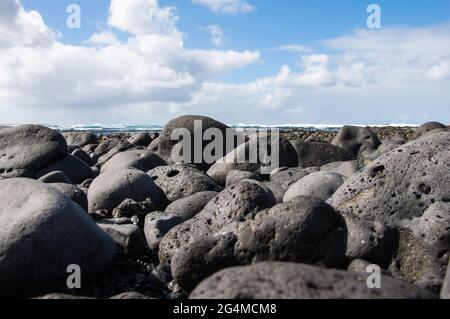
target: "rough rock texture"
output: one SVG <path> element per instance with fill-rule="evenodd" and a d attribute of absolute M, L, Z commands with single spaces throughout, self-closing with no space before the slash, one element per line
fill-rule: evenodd
<path fill-rule="evenodd" d="M 153 212 L 155 213 L 148 214 L 145 219 L 144 230 L 145 237 L 149 248 L 156 252 L 158 251 L 159 245 L 162 239 L 171 229 L 185 221 L 183 218 L 165 213 L 157 212 Z"/>
<path fill-rule="evenodd" d="M 199 192 L 208 191 L 220 191 L 221 187 L 212 179 L 204 173 L 193 166 L 181 164 L 175 164 L 177 165 L 165 166 L 161 166 L 149 171 L 148 175 L 152 177 L 155 182 L 164 192 L 170 202 L 192 195 Z"/>
<path fill-rule="evenodd" d="M 429 123 L 425 123 L 418 127 L 415 131 L 412 138 L 415 139 L 419 138 L 420 137 L 429 132 L 436 130 L 448 130 L 448 127 L 441 123 L 437 122 L 427 122 Z"/>
<path fill-rule="evenodd" d="M 335 138 L 333 139 L 332 144 L 343 148 L 347 150 L 353 157 L 357 157 L 363 152 L 369 150 L 376 150 L 381 143 L 377 135 L 368 127 L 364 127 L 344 126 Z"/>
<path fill-rule="evenodd" d="M 195 194 L 185 197 L 173 202 L 166 208 L 165 213 L 171 215 L 180 217 L 186 221 L 190 219 L 196 215 L 215 197 L 220 193 L 212 191 L 207 191 L 205 192 L 199 192 Z"/>
<path fill-rule="evenodd" d="M 65 283 L 67 276 L 67 267 L 72 264 L 80 265 L 84 276 L 89 276 L 99 272 L 111 261 L 115 252 L 115 246 L 111 238 L 101 231 L 81 207 L 75 204 L 62 194 L 46 184 L 29 179 L 18 178 L 0 181 L 0 197 L 3 199 L 0 204 L 0 297 L 26 296 L 41 292 L 49 292 L 51 288 Z"/>
<path fill-rule="evenodd" d="M 352 156 L 348 151 L 338 146 L 333 145 L 328 143 L 308 143 L 301 140 L 292 140 L 290 141 L 297 152 L 299 164 L 298 166 L 302 168 L 313 167 L 318 167 L 333 162 L 350 160 Z"/>
<path fill-rule="evenodd" d="M 65 183 L 52 183 L 48 185 L 56 189 L 66 196 L 71 200 L 76 203 L 86 211 L 88 210 L 88 205 L 87 196 L 85 192 L 77 186 Z"/>
<path fill-rule="evenodd" d="M 382 277 L 382 289 L 369 289 L 366 284 L 367 277 L 361 274 L 335 270 L 329 270 L 301 264 L 272 262 L 267 262 L 250 266 L 225 269 L 204 280 L 190 295 L 190 299 L 404 299 L 432 298 L 431 294 L 427 291 L 406 283 L 387 277 Z"/>
<path fill-rule="evenodd" d="M 121 169 L 132 168 L 140 170 L 146 172 L 159 166 L 166 165 L 166 162 L 157 155 L 153 153 L 146 150 L 133 150 L 119 153 L 115 155 L 101 167 L 101 173 L 111 170 L 117 170 Z"/>
<path fill-rule="evenodd" d="M 236 184 L 243 180 L 248 179 L 259 181 L 261 181 L 261 177 L 259 175 L 252 172 L 237 170 L 232 170 L 227 174 L 226 179 L 226 181 L 225 186 L 228 187 Z"/>
<path fill-rule="evenodd" d="M 343 214 L 364 220 L 380 222 L 394 229 L 401 230 L 398 235 L 397 267 L 402 277 L 415 282 L 423 280 L 431 275 L 441 279 L 446 271 L 444 265 L 448 260 L 448 240 L 438 240 L 449 237 L 449 228 L 437 226 L 436 221 L 442 219 L 442 225 L 448 222 L 449 213 L 444 204 L 432 205 L 436 203 L 448 203 L 450 199 L 450 190 L 449 186 L 450 166 L 448 159 L 450 155 L 450 132 L 438 132 L 415 140 L 396 149 L 382 156 L 365 168 L 351 177 L 340 187 L 328 202 Z M 437 217 L 435 210 L 442 206 L 441 218 Z"/>
<path fill-rule="evenodd" d="M 201 212 L 191 219 L 171 230 L 161 241 L 159 255 L 160 259 L 163 264 L 169 264 L 173 254 L 182 246 L 209 236 L 223 227 L 235 221 L 241 221 L 252 218 L 258 212 L 275 204 L 275 200 L 271 192 L 258 182 L 245 180 L 236 185 L 226 189 L 211 200 Z"/>
<path fill-rule="evenodd" d="M 117 171 L 109 171 L 99 175 L 92 183 L 88 192 L 89 213 L 93 213 L 98 210 L 106 210 L 109 214 L 126 199 L 131 199 L 140 202 L 150 198 L 156 207 L 163 207 L 163 201 L 160 191 L 152 179 L 146 174 L 138 170 L 125 169 Z"/>
<path fill-rule="evenodd" d="M 259 212 L 253 220 L 238 222 L 229 224 L 213 234 L 205 234 L 200 240 L 194 241 L 189 245 L 185 245 L 176 251 L 172 259 L 171 268 L 175 281 L 184 289 L 188 291 L 195 287 L 198 282 L 206 276 L 227 266 L 250 264 L 268 260 L 279 261 L 290 261 L 312 263 L 318 262 L 332 267 L 341 266 L 345 263 L 345 251 L 347 235 L 342 218 L 328 205 L 319 199 L 308 197 L 299 197 L 293 201 Z"/>
<path fill-rule="evenodd" d="M 62 159 L 40 170 L 36 173 L 36 177 L 41 177 L 51 172 L 58 171 L 63 172 L 73 183 L 77 184 L 81 183 L 87 179 L 93 178 L 93 173 L 90 167 L 84 162 L 78 158 L 69 154 Z"/>
<path fill-rule="evenodd" d="M 447 273 L 440 293 L 440 298 L 443 299 L 450 299 L 450 262 L 449 265 L 447 269 Z"/>
<path fill-rule="evenodd" d="M 301 196 L 311 196 L 319 198 L 325 201 L 329 199 L 340 186 L 344 183 L 345 179 L 343 176 L 332 172 L 321 171 L 314 173 L 310 174 L 304 177 L 290 187 L 285 194 L 283 201 L 286 202 L 291 200 L 296 197 Z"/>
<path fill-rule="evenodd" d="M 5 128 L 0 130 L 0 176 L 7 177 L 34 177 L 35 172 L 43 168 L 64 157 L 67 152 L 67 147 L 66 142 L 62 135 L 55 131 L 39 125 L 26 125 L 12 128 Z"/>

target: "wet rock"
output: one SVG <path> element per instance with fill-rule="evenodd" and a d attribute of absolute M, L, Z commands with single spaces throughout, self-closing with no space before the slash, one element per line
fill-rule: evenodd
<path fill-rule="evenodd" d="M 113 242 L 91 219 L 82 208 L 71 201 L 64 195 L 47 184 L 29 179 L 18 178 L 0 181 L 0 197 L 9 199 L 0 203 L 0 223 L 2 227 L 0 234 L 0 286 L 0 296 L 7 297 L 23 297 L 35 294 L 48 292 L 57 287 L 65 285 L 67 277 L 67 266 L 74 264 L 81 265 L 84 276 L 91 276 L 97 273 L 110 263 L 115 253 L 115 247 Z"/>
<path fill-rule="evenodd" d="M 193 166 L 181 164 L 177 164 L 169 166 L 161 166 L 151 170 L 148 173 L 159 187 L 163 190 L 169 201 L 173 202 L 177 200 L 194 194 L 199 192 L 210 191 L 220 191 L 221 187 L 212 179 L 204 173 Z"/>
<path fill-rule="evenodd" d="M 220 193 L 212 191 L 208 191 L 206 192 L 199 192 L 189 196 L 180 199 L 173 202 L 166 208 L 165 213 L 171 215 L 180 217 L 186 221 L 190 219 L 196 215 L 215 197 Z"/>
<path fill-rule="evenodd" d="M 67 147 L 66 142 L 62 135 L 55 131 L 42 126 L 34 125 L 27 125 L 11 128 L 5 128 L 0 130 L 0 176 L 7 177 L 34 177 L 35 173 L 45 167 L 63 158 L 67 152 Z"/>
<path fill-rule="evenodd" d="M 87 179 L 93 178 L 93 173 L 90 167 L 84 162 L 76 157 L 68 155 L 60 160 L 40 170 L 36 173 L 36 177 L 39 178 L 51 172 L 59 171 L 64 173 L 68 177 L 72 183 L 77 184 L 81 183 Z"/>
<path fill-rule="evenodd" d="M 157 208 L 164 206 L 160 191 L 152 179 L 146 174 L 137 170 L 125 169 L 117 171 L 109 171 L 99 175 L 92 183 L 88 192 L 89 213 L 93 213 L 98 210 L 106 210 L 109 214 L 126 199 L 131 199 L 135 201 L 140 202 L 150 199 Z"/>
<path fill-rule="evenodd" d="M 146 172 L 159 166 L 166 165 L 166 162 L 157 155 L 153 153 L 146 150 L 133 150 L 119 153 L 115 155 L 101 167 L 101 173 L 105 172 L 109 170 L 116 170 L 121 169 L 132 168 L 140 170 Z"/>
<path fill-rule="evenodd" d="M 312 173 L 304 177 L 290 187 L 285 194 L 283 201 L 286 202 L 291 200 L 296 197 L 301 196 L 310 196 L 319 198 L 325 201 L 329 199 L 340 186 L 344 183 L 345 179 L 343 176 L 332 172 L 321 171 L 321 172 Z"/>
<path fill-rule="evenodd" d="M 266 262 L 250 266 L 230 268 L 220 271 L 202 282 L 190 295 L 190 299 L 408 299 L 429 298 L 433 297 L 429 292 L 409 284 L 387 277 L 382 277 L 382 289 L 369 289 L 366 283 L 367 277 L 361 274 L 336 270 L 323 269 L 307 265 L 291 263 Z"/>

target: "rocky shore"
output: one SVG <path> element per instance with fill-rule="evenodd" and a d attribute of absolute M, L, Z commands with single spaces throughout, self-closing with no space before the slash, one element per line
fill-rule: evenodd
<path fill-rule="evenodd" d="M 230 161 L 229 154 L 213 163 L 204 160 L 180 163 L 172 159 L 183 141 L 172 139 L 172 132 L 181 128 L 195 136 L 195 121 L 202 121 L 202 133 L 211 128 L 220 133 L 231 128 L 211 118 L 196 116 L 183 116 L 169 122 L 162 132 L 145 132 L 96 135 L 88 132 L 60 132 L 38 125 L 0 128 L 0 298 L 107 298 L 120 299 L 237 298 L 450 298 L 450 132 L 447 126 L 436 122 L 427 123 L 417 128 L 344 126 L 339 132 L 313 130 L 283 130 L 277 138 L 278 167 L 267 173 L 268 164 L 259 158 L 255 161 Z M 252 144 L 249 138 L 256 132 L 246 132 L 244 142 L 236 144 L 236 154 L 246 154 L 263 144 Z M 80 287 L 72 287 L 69 281 L 78 273 L 68 270 L 74 265 L 79 268 Z M 372 287 L 367 282 L 380 269 L 379 287 Z M 199 149 L 204 152 L 209 146 L 202 142 Z"/>

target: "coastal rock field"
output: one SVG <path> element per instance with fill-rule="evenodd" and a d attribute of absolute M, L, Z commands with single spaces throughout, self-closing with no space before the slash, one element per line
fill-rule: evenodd
<path fill-rule="evenodd" d="M 74 299 L 79 298 L 148 299 L 216 298 L 221 299 L 385 298 L 389 299 L 450 298 L 450 129 L 437 121 L 418 127 L 367 127 L 345 126 L 339 131 L 284 129 L 268 137 L 278 145 L 269 147 L 269 154 L 261 155 L 265 144 L 256 131 L 239 131 L 240 140 L 225 134 L 234 130 L 221 122 L 207 117 L 190 115 L 172 119 L 161 132 L 142 132 L 99 134 L 83 131 L 61 132 L 39 125 L 28 125 L 0 128 L 0 298 Z M 211 150 L 211 137 L 199 141 L 196 137 L 210 130 L 219 144 L 212 153 L 218 157 L 212 162 L 200 156 Z M 189 144 L 174 132 L 180 130 L 189 136 Z M 252 161 L 245 156 L 252 153 L 261 154 Z M 231 138 L 234 144 L 232 153 L 226 147 Z M 180 150 L 190 155 L 180 161 Z"/>

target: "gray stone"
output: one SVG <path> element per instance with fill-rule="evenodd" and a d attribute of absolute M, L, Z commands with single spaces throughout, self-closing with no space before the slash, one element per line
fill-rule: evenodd
<path fill-rule="evenodd" d="M 207 191 L 205 192 L 199 192 L 195 194 L 185 197 L 173 202 L 166 208 L 165 213 L 170 215 L 177 216 L 182 218 L 186 221 L 192 218 L 200 212 L 208 203 L 210 201 L 220 193 L 212 191 Z"/>
<path fill-rule="evenodd" d="M 77 148 L 81 148 L 89 144 L 96 144 L 98 143 L 98 139 L 96 135 L 88 132 L 67 132 L 69 133 L 64 133 L 63 135 L 66 140 L 67 144 L 69 147 L 69 149 L 73 150 Z"/>
<path fill-rule="evenodd" d="M 183 218 L 165 213 L 159 212 L 161 213 L 155 212 L 147 215 L 145 219 L 144 230 L 145 237 L 149 248 L 155 252 L 158 252 L 159 244 L 162 239 L 171 229 L 185 221 Z"/>
<path fill-rule="evenodd" d="M 329 199 L 340 186 L 344 183 L 345 179 L 343 176 L 332 172 L 321 171 L 319 172 L 313 173 L 304 177 L 290 187 L 285 194 L 283 201 L 286 202 L 291 200 L 296 197 L 301 196 L 311 196 L 319 198 L 325 201 Z"/>
<path fill-rule="evenodd" d="M 87 211 L 88 207 L 87 195 L 83 190 L 76 186 L 71 184 L 63 183 L 51 183 L 50 186 L 56 189 L 65 195 L 74 202 L 76 203 L 86 211 Z"/>
<path fill-rule="evenodd" d="M 335 162 L 324 165 L 319 169 L 322 171 L 327 171 L 342 175 L 343 176 L 347 178 L 351 177 L 354 174 L 364 167 L 362 161 L 358 160 L 355 160 L 351 161 Z"/>
<path fill-rule="evenodd" d="M 429 219 L 439 219 L 433 211 L 427 212 L 428 209 L 435 209 L 432 204 L 441 202 L 446 203 L 450 198 L 450 190 L 448 180 L 450 169 L 448 162 L 450 155 L 450 132 L 441 132 L 420 138 L 402 146 L 380 157 L 373 163 L 351 177 L 340 187 L 328 202 L 343 214 L 368 221 L 377 221 L 399 231 L 398 258 L 400 266 L 399 272 L 405 278 L 415 282 L 422 280 L 430 274 L 442 278 L 445 272 L 443 265 L 446 252 L 442 250 L 441 242 L 435 238 L 448 238 L 449 231 L 436 226 L 436 222 Z M 447 220 L 448 212 L 444 210 L 442 217 L 442 221 Z M 440 270 L 436 275 L 436 267 Z M 426 221 L 421 217 L 425 214 Z M 420 226 L 413 226 L 416 222 Z"/>
<path fill-rule="evenodd" d="M 271 182 L 276 182 L 282 185 L 286 192 L 289 188 L 291 186 L 301 179 L 310 174 L 302 168 L 290 168 L 284 167 L 271 174 L 270 179 Z"/>
<path fill-rule="evenodd" d="M 158 135 L 157 133 L 150 134 L 152 133 L 146 132 L 139 132 L 132 134 L 132 135 L 128 140 L 129 143 L 138 146 L 148 147 L 155 138 L 159 136 Z"/>
<path fill-rule="evenodd" d="M 66 142 L 62 135 L 55 131 L 45 127 L 36 125 L 27 125 L 16 127 L 0 129 L 0 176 L 7 177 L 34 177 L 35 172 L 43 168 L 64 157 L 67 152 L 67 147 Z"/>
<path fill-rule="evenodd" d="M 43 176 L 38 179 L 40 182 L 47 183 L 62 183 L 71 184 L 72 182 L 63 172 L 59 171 L 53 171 Z"/>
<path fill-rule="evenodd" d="M 369 289 L 366 284 L 367 276 L 357 273 L 325 269 L 307 265 L 292 263 L 266 262 L 250 266 L 230 268 L 220 271 L 202 282 L 190 295 L 190 299 L 407 299 L 434 298 L 429 292 L 407 283 L 383 276 L 381 289 Z"/>
<path fill-rule="evenodd" d="M 213 233 L 218 231 L 223 227 L 234 221 L 241 221 L 252 218 L 261 210 L 271 207 L 275 204 L 275 200 L 272 194 L 258 182 L 254 181 L 245 180 L 234 186 L 227 188 L 209 202 L 201 212 L 191 219 L 184 223 L 172 229 L 163 239 L 160 244 L 159 256 L 162 263 L 168 265 L 174 252 L 182 246 L 209 236 Z"/>
<path fill-rule="evenodd" d="M 138 170 L 125 169 L 117 171 L 109 171 L 99 175 L 92 183 L 88 192 L 89 213 L 93 213 L 98 210 L 106 210 L 109 214 L 126 199 L 131 199 L 140 202 L 144 201 L 149 198 L 158 208 L 164 206 L 160 191 L 152 179 L 146 174 Z"/>
<path fill-rule="evenodd" d="M 228 187 L 236 184 L 243 180 L 248 179 L 259 181 L 261 181 L 261 177 L 259 175 L 252 172 L 237 170 L 232 170 L 227 174 L 226 178 L 226 182 L 225 186 Z"/>
<path fill-rule="evenodd" d="M 443 299 L 450 299 L 450 262 L 449 265 L 447 269 L 447 273 L 440 293 L 440 298 Z"/>
<path fill-rule="evenodd" d="M 315 167 L 319 167 L 332 162 L 343 161 L 350 160 L 352 156 L 348 151 L 338 146 L 333 145 L 328 143 L 308 143 L 301 140 L 292 140 L 290 141 L 297 152 L 299 164 L 298 166 L 302 168 Z"/>
<path fill-rule="evenodd" d="M 76 157 L 68 155 L 60 160 L 40 170 L 36 173 L 36 177 L 39 178 L 51 172 L 58 171 L 63 172 L 73 183 L 78 184 L 82 182 L 87 179 L 93 178 L 93 173 L 90 167 L 84 162 Z"/>
<path fill-rule="evenodd" d="M 4 199 L 0 203 L 0 296 L 7 297 L 25 297 L 35 294 L 48 292 L 57 287 L 65 285 L 67 277 L 67 267 L 73 264 L 80 265 L 84 276 L 92 276 L 99 272 L 110 263 L 115 253 L 115 246 L 113 242 L 92 220 L 80 206 L 75 204 L 64 195 L 47 184 L 29 179 L 18 178 L 0 181 L 0 197 Z"/>
<path fill-rule="evenodd" d="M 166 165 L 166 162 L 157 155 L 153 153 L 146 150 L 133 150 L 119 153 L 115 155 L 101 167 L 101 173 L 105 172 L 109 170 L 116 170 L 121 169 L 132 168 L 140 170 L 146 172 L 159 166 Z"/>
<path fill-rule="evenodd" d="M 278 140 L 278 154 L 271 159 L 265 156 L 261 157 L 262 150 L 260 149 L 259 152 L 254 148 L 258 148 L 266 149 L 271 144 L 271 140 L 267 141 L 267 136 L 256 136 L 258 137 L 253 137 L 247 142 L 241 145 L 211 166 L 207 173 L 210 176 L 218 183 L 225 186 L 227 174 L 232 170 L 239 170 L 248 171 L 260 174 L 269 175 L 271 171 L 267 172 L 265 171 L 272 166 L 281 167 L 298 167 L 298 157 L 296 151 L 290 142 L 286 139 L 280 136 Z M 260 154 L 256 160 L 250 160 L 248 154 Z M 277 162 L 271 162 L 272 159 L 276 159 Z M 273 135 L 271 138 L 275 138 Z"/>
<path fill-rule="evenodd" d="M 138 226 L 133 224 L 115 224 L 98 222 L 97 225 L 110 236 L 114 241 L 122 250 L 126 254 L 131 257 L 139 257 L 144 253 L 146 249 L 146 245 L 144 236 L 142 232 Z"/>
<path fill-rule="evenodd" d="M 133 146 L 132 144 L 117 137 L 113 137 L 115 138 L 109 138 L 103 141 L 94 149 L 93 153 L 98 157 L 100 157 L 108 153 L 113 150 L 115 150 L 118 152 L 122 152 L 132 148 Z"/>
<path fill-rule="evenodd" d="M 445 125 L 441 123 L 437 122 L 429 122 L 423 124 L 415 130 L 414 134 L 412 138 L 415 139 L 419 138 L 420 137 L 429 132 L 437 130 L 448 130 L 448 127 Z"/>
<path fill-rule="evenodd" d="M 136 215 L 139 218 L 144 218 L 148 214 L 155 211 L 157 208 L 151 199 L 147 198 L 146 200 L 140 202 L 130 199 L 126 199 L 119 205 L 113 210 L 112 215 L 113 218 L 123 218 L 121 217 L 131 218 Z"/>
<path fill-rule="evenodd" d="M 375 133 L 368 127 L 344 126 L 335 138 L 333 139 L 332 144 L 343 148 L 347 150 L 353 157 L 357 157 L 363 152 L 369 150 L 376 150 L 381 143 L 379 139 Z"/>
<path fill-rule="evenodd" d="M 319 262 L 332 267 L 343 266 L 345 262 L 345 243 L 347 236 L 342 218 L 335 212 L 333 208 L 319 199 L 308 197 L 299 197 L 293 201 L 259 212 L 254 219 L 241 222 L 229 223 L 216 232 L 184 245 L 173 254 L 171 265 L 171 270 L 175 281 L 185 290 L 189 291 L 202 279 L 215 272 L 228 266 L 248 264 L 271 260 L 315 263 Z"/>
<path fill-rule="evenodd" d="M 170 202 L 173 202 L 177 200 L 194 194 L 199 192 L 210 191 L 220 191 L 221 187 L 212 179 L 204 173 L 193 166 L 181 164 L 176 164 L 169 166 L 161 166 L 149 171 L 148 175 L 152 177 L 155 182 L 164 192 Z"/>
<path fill-rule="evenodd" d="M 170 164 L 174 164 L 172 157 L 172 151 L 174 147 L 179 148 L 181 140 L 176 138 L 172 139 L 172 134 L 178 130 L 182 129 L 188 131 L 191 138 L 190 143 L 191 147 L 190 154 L 192 154 L 192 158 L 187 160 L 189 161 L 185 164 L 194 164 L 201 170 L 206 171 L 211 165 L 211 163 L 207 163 L 203 160 L 199 163 L 194 162 L 194 149 L 195 143 L 199 143 L 195 139 L 196 134 L 202 137 L 206 129 L 214 129 L 219 130 L 224 138 L 222 141 L 224 148 L 221 152 L 225 152 L 226 144 L 227 146 L 226 137 L 227 129 L 231 130 L 227 125 L 208 117 L 193 115 L 187 115 L 179 117 L 168 122 L 164 128 L 162 133 L 157 143 L 158 148 L 157 153 Z M 203 154 L 205 148 L 209 141 L 203 141 L 200 148 Z M 195 126 L 195 121 L 200 121 L 201 127 Z"/>
<path fill-rule="evenodd" d="M 121 293 L 117 295 L 110 297 L 110 299 L 114 299 L 131 300 L 139 300 L 152 299 L 152 298 L 136 292 L 124 292 L 126 293 Z"/>
<path fill-rule="evenodd" d="M 92 166 L 96 163 L 94 161 L 84 150 L 80 149 L 76 149 L 70 154 L 76 157 L 86 163 L 87 165 Z"/>

